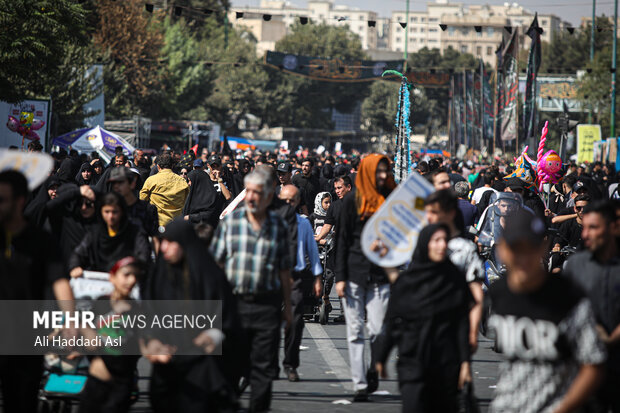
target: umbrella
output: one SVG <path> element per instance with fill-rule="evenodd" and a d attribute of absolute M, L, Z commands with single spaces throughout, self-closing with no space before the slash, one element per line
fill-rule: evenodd
<path fill-rule="evenodd" d="M 65 149 L 69 147 L 80 152 L 88 152 L 97 151 L 108 163 L 115 154 L 115 148 L 120 145 L 123 149 L 123 153 L 127 155 L 131 155 L 135 149 L 134 147 L 121 137 L 98 126 L 91 129 L 90 128 L 80 129 L 54 138 L 52 145 L 58 146 Z"/>

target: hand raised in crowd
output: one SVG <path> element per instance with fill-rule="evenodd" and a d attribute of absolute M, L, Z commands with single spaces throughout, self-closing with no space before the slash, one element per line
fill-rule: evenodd
<path fill-rule="evenodd" d="M 81 196 L 93 202 L 94 202 L 96 198 L 95 193 L 89 185 L 81 185 L 80 190 Z"/>

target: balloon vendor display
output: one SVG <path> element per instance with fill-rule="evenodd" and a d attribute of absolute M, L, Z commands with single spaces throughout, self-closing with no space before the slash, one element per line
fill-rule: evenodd
<path fill-rule="evenodd" d="M 521 179 L 525 184 L 526 189 L 536 192 L 536 181 L 537 177 L 536 168 L 536 163 L 532 160 L 531 160 L 527 154 L 528 146 L 526 146 L 522 154 L 517 158 L 515 158 L 515 170 L 510 174 L 504 177 L 504 181 L 515 177 Z"/>
<path fill-rule="evenodd" d="M 412 84 L 408 82 L 406 77 L 401 73 L 394 70 L 387 70 L 383 72 L 382 76 L 391 75 L 398 75 L 401 79 L 401 85 L 399 91 L 398 109 L 396 119 L 396 147 L 394 176 L 396 183 L 404 182 L 411 172 L 410 141 L 411 128 L 409 123 L 410 113 L 410 91 Z"/>
<path fill-rule="evenodd" d="M 559 155 L 554 150 L 550 150 L 543 154 L 548 130 L 548 122 L 545 122 L 542 132 L 537 154 L 537 179 L 539 191 L 543 192 L 543 184 L 547 183 L 554 184 L 558 183 L 563 174 L 562 161 Z"/>
<path fill-rule="evenodd" d="M 19 118 L 9 115 L 7 125 L 8 129 L 21 135 L 22 137 L 22 149 L 23 149 L 25 137 L 31 140 L 40 140 L 39 135 L 34 131 L 41 129 L 45 124 L 44 120 L 36 119 L 34 117 L 33 109 L 27 105 L 22 105 Z"/>

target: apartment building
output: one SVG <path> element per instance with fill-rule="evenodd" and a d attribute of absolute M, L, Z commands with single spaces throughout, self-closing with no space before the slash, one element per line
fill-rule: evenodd
<path fill-rule="evenodd" d="M 379 36 L 387 37 L 384 33 L 384 26 L 378 22 L 378 17 L 376 12 L 339 5 L 335 5 L 331 0 L 309 0 L 307 8 L 300 8 L 282 0 L 262 0 L 259 7 L 235 7 L 230 10 L 229 19 L 234 26 L 247 28 L 258 40 L 257 52 L 260 56 L 267 50 L 272 50 L 277 41 L 290 32 L 290 26 L 304 18 L 316 24 L 324 23 L 329 25 L 348 26 L 351 31 L 359 36 L 363 49 L 376 49 Z M 374 21 L 375 25 L 371 27 L 367 21 Z M 264 33 L 270 35 L 264 37 Z M 269 16 L 266 21 L 265 15 Z"/>

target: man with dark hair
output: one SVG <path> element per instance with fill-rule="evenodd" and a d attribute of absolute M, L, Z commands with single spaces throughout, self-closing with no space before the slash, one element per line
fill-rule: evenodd
<path fill-rule="evenodd" d="M 34 141 L 31 141 L 27 146 L 28 152 L 42 152 L 43 148 L 42 144 L 37 140 Z"/>
<path fill-rule="evenodd" d="M 569 245 L 580 249 L 582 246 L 582 239 L 583 211 L 590 201 L 590 197 L 587 195 L 580 195 L 575 198 L 574 215 L 570 215 L 572 218 L 562 223 L 559 228 L 559 232 L 555 239 L 554 244 L 553 252 L 559 252 L 563 246 Z"/>
<path fill-rule="evenodd" d="M 134 164 L 138 171 L 140 175 L 140 182 L 144 183 L 149 176 L 150 174 L 150 163 L 148 158 L 145 153 L 143 149 L 136 149 L 133 153 L 133 160 Z M 136 188 L 139 190 L 140 188 Z"/>
<path fill-rule="evenodd" d="M 463 224 L 465 227 L 472 226 L 477 222 L 478 214 L 478 208 L 470 203 L 468 196 L 469 196 L 469 183 L 465 180 L 455 183 L 455 191 L 458 198 L 458 207 L 460 210 L 463 217 Z"/>
<path fill-rule="evenodd" d="M 607 347 L 609 355 L 606 367 L 606 379 L 596 399 L 602 411 L 620 412 L 620 399 L 617 394 L 620 387 L 620 254 L 618 242 L 618 237 L 620 233 L 620 225 L 612 202 L 606 201 L 598 201 L 590 204 L 585 207 L 582 214 L 583 226 L 582 236 L 586 250 L 573 255 L 567 262 L 564 274 L 582 287 L 588 296 L 594 311 L 599 337 Z"/>
<path fill-rule="evenodd" d="M 484 186 L 479 188 L 475 189 L 472 195 L 471 205 L 477 205 L 481 200 L 482 196 L 485 192 L 490 191 L 497 192 L 492 187 L 493 183 L 496 178 L 495 174 L 489 171 L 486 171 L 483 177 L 484 181 Z"/>
<path fill-rule="evenodd" d="M 490 406 L 492 412 L 577 412 L 594 393 L 603 377 L 606 351 L 598 336 L 592 306 L 583 292 L 568 278 L 551 275 L 539 264 L 547 249 L 545 238 L 546 227 L 543 220 L 522 210 L 507 218 L 502 240 L 498 244 L 497 249 L 500 259 L 507 267 L 507 275 L 499 279 L 491 285 L 487 296 L 494 312 L 489 319 L 489 329 L 495 332 L 497 349 L 503 356 L 495 397 Z M 590 277 L 594 271 L 578 273 Z"/>
<path fill-rule="evenodd" d="M 430 174 L 430 179 L 436 191 L 444 189 L 451 189 L 451 183 L 450 178 L 446 170 L 442 168 L 438 168 L 433 170 Z"/>
<path fill-rule="evenodd" d="M 482 286 L 485 275 L 484 265 L 478 254 L 476 245 L 472 240 L 465 237 L 463 218 L 458 207 L 458 201 L 454 192 L 448 189 L 444 189 L 430 194 L 425 201 L 425 212 L 429 224 L 445 224 L 450 230 L 448 246 L 448 252 L 450 260 L 465 276 L 472 294 L 476 302 L 475 306 L 471 309 L 469 317 L 470 321 L 470 332 L 469 341 L 472 353 L 476 351 L 479 326 L 482 315 L 482 304 L 484 296 Z"/>
<path fill-rule="evenodd" d="M 28 194 L 27 179 L 18 171 L 5 171 L 0 173 L 0 266 L 3 281 L 0 296 L 0 300 L 43 300 L 48 298 L 48 291 L 52 291 L 63 310 L 72 310 L 71 305 L 73 298 L 72 292 L 58 246 L 49 233 L 28 223 L 23 214 Z M 0 379 L 4 412 L 8 413 L 25 412 L 33 413 L 37 411 L 37 398 L 43 367 L 43 356 L 0 356 Z"/>
<path fill-rule="evenodd" d="M 127 162 L 127 158 L 124 154 L 120 153 L 122 154 L 117 154 L 114 158 L 114 167 L 124 167 Z"/>
<path fill-rule="evenodd" d="M 177 175 L 172 171 L 173 163 L 172 157 L 168 154 L 163 154 L 158 157 L 157 161 L 158 173 L 148 178 L 145 182 L 140 192 L 140 199 L 148 202 L 152 204 L 157 208 L 159 220 L 159 224 L 162 228 L 174 218 L 181 215 L 189 190 L 189 186 L 183 178 Z"/>
<path fill-rule="evenodd" d="M 311 173 L 315 163 L 310 157 L 302 160 L 302 172 L 293 176 L 292 183 L 302 191 L 302 198 L 305 202 L 306 207 L 308 212 L 314 210 L 314 201 L 316 196 L 320 190 L 320 182 L 318 176 Z"/>

